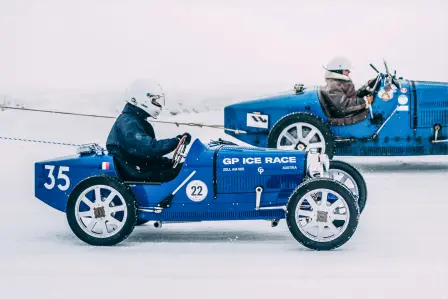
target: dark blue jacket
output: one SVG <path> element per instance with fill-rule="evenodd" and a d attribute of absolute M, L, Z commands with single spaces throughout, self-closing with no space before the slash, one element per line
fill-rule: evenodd
<path fill-rule="evenodd" d="M 180 139 L 175 138 L 156 140 L 154 129 L 150 123 L 145 120 L 150 116 L 146 112 L 139 108 L 127 103 L 123 110 L 121 115 L 117 118 L 107 138 L 106 147 L 109 153 L 116 156 L 127 163 L 134 167 L 137 166 L 142 170 L 156 170 L 169 163 L 170 159 L 162 157 L 175 149 Z"/>

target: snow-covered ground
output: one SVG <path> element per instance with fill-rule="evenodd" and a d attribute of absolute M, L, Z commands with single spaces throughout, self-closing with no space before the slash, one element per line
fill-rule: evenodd
<path fill-rule="evenodd" d="M 448 159 L 444 157 L 380 158 L 345 158 L 363 171 L 367 183 L 369 195 L 367 206 L 354 237 L 340 249 L 329 252 L 315 252 L 302 247 L 293 239 L 283 221 L 275 228 L 271 228 L 268 221 L 171 224 L 157 230 L 149 224 L 136 228 L 132 235 L 118 246 L 107 248 L 94 248 L 79 241 L 69 229 L 64 214 L 52 209 L 34 198 L 33 162 L 74 153 L 74 148 L 54 145 L 1 140 L 0 202 L 2 209 L 0 241 L 0 282 L 2 298 L 75 298 L 79 299 L 98 298 L 357 298 L 448 298 L 448 282 L 447 199 Z M 16 111 L 0 112 L 0 136 L 27 138 L 76 143 L 97 142 L 104 144 L 113 120 L 33 113 Z M 155 124 L 161 138 L 188 131 L 205 141 L 220 137 L 233 141 L 220 130 Z M 222 124 L 222 110 L 205 113 L 176 115 L 170 119 Z"/>

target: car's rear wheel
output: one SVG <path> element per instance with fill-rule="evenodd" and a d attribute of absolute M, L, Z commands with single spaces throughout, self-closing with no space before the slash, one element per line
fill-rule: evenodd
<path fill-rule="evenodd" d="M 346 243 L 353 235 L 357 228 L 359 217 L 359 207 L 353 194 L 347 187 L 339 182 L 326 178 L 315 178 L 306 181 L 299 186 L 291 196 L 287 205 L 286 222 L 291 233 L 297 241 L 306 247 L 315 250 L 331 250 L 339 247 Z"/>
<path fill-rule="evenodd" d="M 283 117 L 274 125 L 269 134 L 268 141 L 268 148 L 286 149 L 304 151 L 309 151 L 310 149 L 314 149 L 318 152 L 327 154 L 330 159 L 334 156 L 334 137 L 328 125 L 324 121 L 309 113 L 293 113 Z"/>
<path fill-rule="evenodd" d="M 137 220 L 137 203 L 134 197 L 127 187 L 120 183 L 117 179 L 106 176 L 95 176 L 85 180 L 76 186 L 70 195 L 67 203 L 66 216 L 70 227 L 74 234 L 81 240 L 90 245 L 105 246 L 116 245 L 128 237 L 135 227 Z"/>
<path fill-rule="evenodd" d="M 331 160 L 329 168 L 327 173 L 328 173 L 329 178 L 336 180 L 344 184 L 354 194 L 357 201 L 360 209 L 360 213 L 363 212 L 366 205 L 367 197 L 367 187 L 362 175 L 356 168 L 349 164 L 345 162 L 337 160 Z"/>

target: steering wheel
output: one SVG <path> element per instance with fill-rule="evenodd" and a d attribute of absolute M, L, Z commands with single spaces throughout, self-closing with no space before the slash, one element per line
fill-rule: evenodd
<path fill-rule="evenodd" d="M 172 160 L 173 160 L 173 168 L 176 168 L 177 166 L 184 157 L 185 159 L 184 153 L 186 148 L 185 141 L 187 137 L 188 136 L 183 136 L 179 142 L 174 152 Z"/>

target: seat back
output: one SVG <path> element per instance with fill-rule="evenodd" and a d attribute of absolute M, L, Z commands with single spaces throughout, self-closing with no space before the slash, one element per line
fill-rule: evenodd
<path fill-rule="evenodd" d="M 353 124 L 357 123 L 366 119 L 368 115 L 368 110 L 365 110 L 358 112 L 353 113 L 344 117 L 334 117 L 331 112 L 329 108 L 332 104 L 322 92 L 320 86 L 318 89 L 318 98 L 321 105 L 323 111 L 327 117 L 330 124 L 340 126 Z"/>
<path fill-rule="evenodd" d="M 124 161 L 116 156 L 112 154 L 115 169 L 118 178 L 126 183 L 134 183 L 157 184 L 162 184 L 159 182 L 154 182 L 149 180 L 151 173 L 140 172 L 136 169 L 132 167 Z"/>

